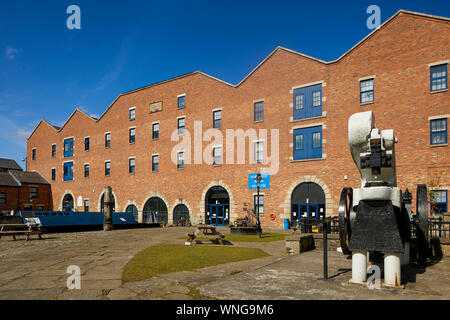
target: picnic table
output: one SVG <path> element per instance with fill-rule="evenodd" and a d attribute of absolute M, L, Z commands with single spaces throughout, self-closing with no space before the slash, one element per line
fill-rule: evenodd
<path fill-rule="evenodd" d="M 25 235 L 26 237 L 26 241 L 28 241 L 31 234 L 38 234 L 39 239 L 42 239 L 41 235 L 43 232 L 42 230 L 38 229 L 38 225 L 37 223 L 33 223 L 25 224 L 21 223 L 23 224 L 0 224 L 0 238 L 3 236 L 12 236 L 15 241 L 16 239 L 15 235 Z"/>
<path fill-rule="evenodd" d="M 215 226 L 211 225 L 199 224 L 198 226 L 197 224 L 195 231 L 188 234 L 188 240 L 186 241 L 191 242 L 197 238 L 202 237 L 209 237 L 214 238 L 221 244 L 223 244 L 223 239 L 225 235 L 218 231 L 217 231 Z"/>

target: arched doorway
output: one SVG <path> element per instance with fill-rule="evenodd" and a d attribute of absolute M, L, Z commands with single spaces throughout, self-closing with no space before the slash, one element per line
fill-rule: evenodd
<path fill-rule="evenodd" d="M 70 194 L 66 194 L 63 198 L 62 205 L 63 211 L 73 211 L 74 205 L 74 199 L 72 195 Z"/>
<path fill-rule="evenodd" d="M 291 197 L 291 220 L 292 226 L 303 221 L 304 225 L 308 225 L 306 232 L 311 232 L 311 225 L 324 219 L 326 215 L 325 208 L 326 210 L 326 205 L 325 194 L 322 188 L 318 184 L 311 182 L 306 182 L 298 185 L 293 191 Z"/>
<path fill-rule="evenodd" d="M 167 226 L 168 220 L 168 211 L 167 207 L 165 203 L 161 198 L 157 197 L 153 197 L 148 199 L 144 206 L 143 213 L 143 223 L 165 223 Z"/>
<path fill-rule="evenodd" d="M 229 195 L 226 189 L 220 186 L 213 186 L 207 191 L 205 198 L 205 222 L 212 225 L 219 226 L 223 226 L 229 223 L 229 204 L 230 202 Z"/>
<path fill-rule="evenodd" d="M 128 205 L 126 209 L 126 212 L 131 213 L 132 213 L 134 217 L 136 222 L 138 222 L 138 210 L 136 206 L 132 204 L 130 205 Z"/>
<path fill-rule="evenodd" d="M 103 193 L 101 197 L 101 207 L 100 205 L 101 212 L 104 212 L 104 198 L 105 194 Z M 112 197 L 113 203 L 112 207 L 112 211 L 115 212 L 115 198 L 113 194 Z"/>
<path fill-rule="evenodd" d="M 189 226 L 191 225 L 190 221 L 189 210 L 186 205 L 182 204 L 179 204 L 174 208 L 173 213 L 173 224 L 176 226 Z"/>

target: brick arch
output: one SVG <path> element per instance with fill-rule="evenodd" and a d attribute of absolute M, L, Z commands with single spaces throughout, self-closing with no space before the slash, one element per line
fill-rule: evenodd
<path fill-rule="evenodd" d="M 69 194 L 72 196 L 74 202 L 74 206 L 73 210 L 76 211 L 77 211 L 77 207 L 76 198 L 72 191 L 70 190 L 65 190 L 65 191 L 61 197 L 60 199 L 59 206 L 59 211 L 63 211 L 63 200 L 66 195 Z"/>
<path fill-rule="evenodd" d="M 138 216 L 141 222 L 142 220 L 143 222 L 143 211 L 148 200 L 155 197 L 162 199 L 165 204 L 167 208 L 168 218 L 168 224 L 170 224 L 172 223 L 172 219 L 170 214 L 171 210 L 171 207 L 169 203 L 166 199 L 160 192 L 156 191 L 152 191 L 150 196 L 146 197 L 143 202 L 142 205 L 142 209 L 140 212 L 138 209 Z"/>
<path fill-rule="evenodd" d="M 104 193 L 105 193 L 104 188 L 100 193 L 98 198 L 97 207 L 97 211 L 100 212 L 101 212 L 101 198 Z M 118 210 L 119 206 L 118 203 L 118 199 L 114 191 L 112 189 L 112 193 L 114 197 L 116 212 L 120 212 Z"/>
<path fill-rule="evenodd" d="M 228 192 L 229 198 L 229 207 L 230 213 L 229 211 L 230 222 L 234 221 L 236 212 L 237 205 L 234 202 L 234 197 L 230 186 L 224 183 L 223 180 L 213 180 L 205 187 L 202 193 L 200 202 L 198 206 L 200 213 L 198 217 L 199 218 L 204 219 L 205 215 L 205 198 L 208 191 L 211 187 L 216 186 L 220 186 L 224 188 Z"/>
<path fill-rule="evenodd" d="M 126 212 L 126 210 L 129 205 L 133 205 L 136 206 L 136 207 L 138 210 L 139 213 L 140 208 L 136 201 L 134 200 L 128 200 L 126 204 L 125 204 L 123 208 L 123 212 Z"/>
<path fill-rule="evenodd" d="M 291 199 L 292 193 L 297 186 L 302 183 L 309 182 L 315 183 L 321 187 L 325 194 L 326 206 L 326 213 L 328 217 L 334 214 L 331 193 L 331 191 L 325 183 L 320 179 L 315 176 L 311 175 L 302 176 L 293 182 L 289 187 L 286 192 L 285 199 L 283 205 L 282 205 L 284 209 L 282 218 L 286 218 L 291 219 Z"/>
<path fill-rule="evenodd" d="M 181 204 L 185 205 L 188 209 L 190 218 L 192 218 L 194 212 L 193 211 L 191 207 L 187 201 L 188 200 L 182 199 L 178 199 L 173 203 L 170 215 L 168 211 L 168 213 L 171 217 L 171 219 L 170 220 L 173 225 L 173 212 L 176 206 L 180 204 Z M 191 222 L 192 224 L 192 221 Z"/>

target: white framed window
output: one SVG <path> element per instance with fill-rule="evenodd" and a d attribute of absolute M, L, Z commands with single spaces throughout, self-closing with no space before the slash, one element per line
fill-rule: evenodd
<path fill-rule="evenodd" d="M 260 163 L 264 161 L 264 141 L 256 141 L 255 140 L 254 145 L 255 161 L 256 163 Z"/>

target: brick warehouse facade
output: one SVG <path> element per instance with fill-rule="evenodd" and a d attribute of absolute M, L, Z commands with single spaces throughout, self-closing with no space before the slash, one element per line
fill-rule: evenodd
<path fill-rule="evenodd" d="M 399 141 L 396 146 L 397 186 L 412 191 L 414 198 L 417 184 L 426 183 L 439 189 L 446 202 L 450 181 L 449 152 L 447 130 L 450 107 L 446 70 L 450 60 L 450 27 L 448 18 L 431 16 L 401 10 L 334 62 L 326 62 L 280 47 L 276 49 L 236 86 L 199 72 L 195 72 L 122 94 L 113 103 L 98 120 L 77 109 L 60 129 L 42 120 L 27 140 L 27 165 L 30 171 L 37 171 L 52 183 L 53 207 L 62 211 L 65 195 L 70 194 L 78 211 L 84 210 L 84 199 L 89 201 L 89 211 L 100 211 L 103 188 L 108 185 L 113 189 L 116 211 L 125 211 L 130 204 L 136 206 L 141 221 L 150 199 L 158 197 L 166 206 L 170 225 L 176 205 L 184 204 L 193 222 L 206 219 L 209 208 L 206 203 L 210 188 L 217 186 L 225 188 L 229 195 L 228 217 L 231 222 L 244 215 L 243 203 L 253 203 L 256 190 L 248 190 L 248 175 L 268 166 L 260 164 L 243 164 L 225 164 L 226 142 L 215 143 L 222 146 L 223 165 L 187 164 L 181 170 L 171 159 L 172 152 L 179 142 L 170 141 L 173 131 L 177 129 L 178 119 L 183 116 L 185 131 L 194 136 L 194 121 L 201 121 L 203 132 L 213 127 L 213 112 L 220 111 L 221 132 L 225 137 L 227 129 L 267 129 L 269 133 L 262 144 L 267 157 L 272 156 L 271 129 L 279 129 L 279 171 L 270 177 L 270 189 L 262 190 L 264 204 L 261 219 L 263 226 L 282 227 L 284 218 L 292 219 L 295 211 L 293 193 L 299 185 L 319 186 L 324 195 L 317 210 L 325 210 L 327 216 L 337 215 L 340 192 L 344 186 L 360 187 L 359 173 L 352 160 L 348 145 L 347 122 L 350 115 L 357 112 L 373 110 L 377 128 L 393 130 Z M 303 142 L 312 134 L 313 148 L 320 145 L 319 155 L 302 154 Z M 153 155 L 158 155 L 158 171 L 152 172 Z M 153 139 L 152 133 L 155 122 L 159 126 L 158 139 Z M 254 111 L 263 104 L 263 120 Z M 134 173 L 129 173 L 130 158 L 134 159 Z M 130 129 L 135 131 L 135 143 L 130 143 Z M 105 137 L 109 133 L 110 146 L 105 148 Z M 203 141 L 202 150 L 211 146 L 211 142 Z M 110 167 L 110 175 L 104 175 L 107 161 Z M 89 165 L 89 177 L 84 177 L 85 165 Z M 85 152 L 85 138 L 89 138 L 89 150 Z M 434 87 L 433 76 L 438 77 L 439 85 Z M 64 154 L 64 142 L 72 153 Z M 436 68 L 444 68 L 445 72 L 435 73 Z M 300 113 L 310 108 L 312 113 Z M 312 108 L 307 104 L 311 97 Z M 179 109 L 178 102 L 185 104 Z"/>

